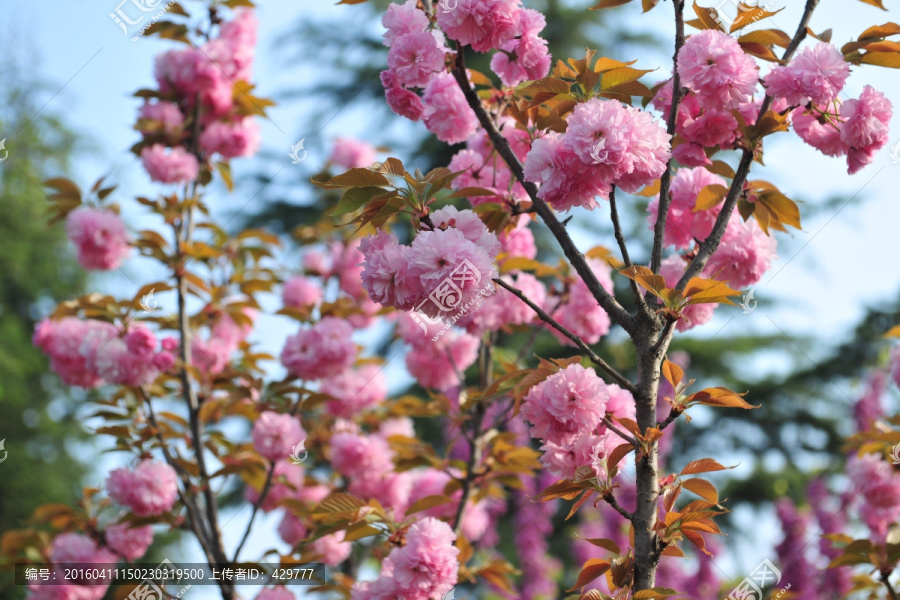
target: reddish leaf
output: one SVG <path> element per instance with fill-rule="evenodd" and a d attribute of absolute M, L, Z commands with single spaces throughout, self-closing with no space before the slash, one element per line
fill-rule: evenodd
<path fill-rule="evenodd" d="M 573 591 L 586 585 L 607 572 L 612 564 L 608 561 L 597 559 L 590 559 L 585 562 L 574 586 L 567 591 Z"/>
<path fill-rule="evenodd" d="M 689 462 L 678 475 L 687 475 L 726 470 L 735 467 L 725 467 L 713 459 L 709 458 L 705 458 Z"/>

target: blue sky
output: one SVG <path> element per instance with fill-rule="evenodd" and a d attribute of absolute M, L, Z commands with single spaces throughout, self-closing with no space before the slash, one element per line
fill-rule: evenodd
<path fill-rule="evenodd" d="M 733 335 L 742 329 L 795 336 L 814 334 L 825 344 L 839 343 L 862 313 L 864 305 L 895 297 L 900 289 L 900 237 L 897 233 L 900 213 L 900 145 L 891 160 L 891 147 L 900 143 L 900 104 L 896 105 L 891 141 L 872 165 L 857 175 L 848 177 L 843 161 L 825 157 L 787 133 L 768 144 L 765 166 L 754 168 L 753 178 L 773 181 L 790 197 L 814 204 L 836 195 L 849 200 L 845 206 L 804 221 L 804 230 L 779 240 L 779 259 L 754 292 L 757 299 L 774 301 L 747 315 L 721 310 L 715 321 L 695 333 L 707 337 L 722 329 Z M 48 94 L 46 110 L 60 113 L 76 129 L 94 141 L 96 148 L 75 158 L 75 178 L 84 188 L 103 174 L 120 184 L 120 201 L 128 206 L 127 198 L 146 193 L 149 183 L 128 148 L 137 140 L 132 128 L 139 100 L 130 96 L 136 89 L 152 86 L 153 56 L 173 45 L 150 38 L 132 42 L 108 17 L 120 0 L 80 3 L 62 0 L 20 1 L 0 2 L 0 29 L 8 47 L 32 44 L 42 56 L 36 69 L 60 90 L 56 95 Z M 353 21 L 357 8 L 312 0 L 267 0 L 260 3 L 261 39 L 256 62 L 257 95 L 270 96 L 293 83 L 326 76 L 316 65 L 317 49 L 297 40 L 303 59 L 286 67 L 284 54 L 271 42 L 302 19 L 331 16 Z M 265 151 L 284 158 L 285 167 L 291 167 L 287 152 L 298 139 L 306 137 L 311 160 L 303 166 L 310 170 L 322 164 L 328 141 L 338 136 L 362 136 L 374 129 L 363 112 L 350 107 L 339 108 L 319 133 L 299 130 L 313 106 L 302 99 L 272 107 L 269 121 L 262 122 Z M 833 40 L 840 45 L 855 38 L 867 25 L 900 19 L 898 12 L 886 13 L 861 2 L 824 0 L 811 23 L 816 32 L 833 27 Z M 872 84 L 896 102 L 900 97 L 900 70 L 855 68 L 844 93 L 856 98 L 865 84 Z M 778 0 L 773 7 L 789 6 L 766 24 L 791 31 L 803 3 L 798 0 Z M 670 3 L 663 3 L 640 22 L 640 27 L 670 33 Z M 259 187 L 249 183 L 231 197 L 215 201 L 219 210 L 227 213 L 245 205 Z M 638 56 L 612 56 L 621 59 L 640 58 L 639 66 L 668 72 L 669 50 Z M 277 351 L 287 332 L 266 323 L 260 339 L 268 349 Z M 728 570 L 740 570 L 740 563 L 750 568 L 771 552 L 749 548 Z M 590 18 L 639 19 L 637 3 L 608 13 L 608 17 L 592 13 Z M 113 290 L 128 290 L 128 280 L 111 275 L 97 282 Z M 251 550 L 261 548 L 273 525 L 264 518 L 260 534 L 251 540 Z M 130 276 L 144 279 L 150 266 L 138 261 L 125 266 Z M 126 214 L 134 230 L 144 227 L 139 213 L 126 206 Z M 233 165 L 237 175 L 255 170 L 247 160 Z M 761 367 L 782 370 L 790 367 L 772 360 Z M 586 248 L 597 243 L 583 234 L 578 241 Z M 572 1 L 575 5 L 588 6 L 596 2 Z M 305 178 L 291 175 L 294 182 Z M 14 151 L 12 139 L 6 146 Z"/>

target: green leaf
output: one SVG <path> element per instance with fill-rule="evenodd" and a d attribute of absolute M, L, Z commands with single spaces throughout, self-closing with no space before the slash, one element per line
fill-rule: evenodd
<path fill-rule="evenodd" d="M 389 194 L 388 197 L 394 196 L 393 192 L 385 192 L 384 188 L 372 186 L 354 187 L 346 190 L 337 205 L 326 211 L 326 214 L 333 216 L 338 216 L 354 212 L 369 202 L 372 198 L 381 194 Z"/>

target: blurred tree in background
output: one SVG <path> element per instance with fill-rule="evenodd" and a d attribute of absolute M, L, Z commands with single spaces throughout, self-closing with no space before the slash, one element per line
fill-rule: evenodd
<path fill-rule="evenodd" d="M 5 451 L 16 458 L 0 464 L 0 532 L 20 527 L 36 506 L 52 502 L 67 502 L 80 495 L 85 466 L 71 451 L 87 436 L 71 413 L 66 389 L 50 373 L 45 357 L 31 342 L 39 305 L 52 305 L 83 291 L 85 276 L 66 247 L 67 243 L 62 224 L 48 229 L 42 181 L 52 174 L 68 172 L 69 162 L 76 148 L 76 136 L 61 118 L 42 105 L 58 89 L 40 80 L 35 71 L 36 58 L 20 45 L 8 44 L 0 63 L 5 83 L 0 89 L 0 138 L 6 139 L 6 160 L 0 166 L 0 197 L 4 211 L 0 224 L 0 341 L 0 406 L 4 409 L 0 424 L 0 440 L 4 440 Z M 0 597 L 8 598 L 25 589 L 12 590 L 9 580 L 0 578 Z M 0 450 L 0 460 L 7 455 Z"/>

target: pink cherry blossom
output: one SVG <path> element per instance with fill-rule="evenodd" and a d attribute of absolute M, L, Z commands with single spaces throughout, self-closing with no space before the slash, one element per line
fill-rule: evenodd
<path fill-rule="evenodd" d="M 288 414 L 281 414 L 271 411 L 266 411 L 261 413 L 254 423 L 251 433 L 254 449 L 262 456 L 273 462 L 280 460 L 290 455 L 294 446 L 306 438 L 306 434 L 302 427 L 298 418 Z"/>
<path fill-rule="evenodd" d="M 142 461 L 132 470 L 120 468 L 111 472 L 106 483 L 107 492 L 114 501 L 129 508 L 136 516 L 158 516 L 170 510 L 174 504 L 178 493 L 176 472 L 169 465 L 148 459 Z"/>
<path fill-rule="evenodd" d="M 344 169 L 361 168 L 370 166 L 375 162 L 376 156 L 376 150 L 372 145 L 357 139 L 340 137 L 334 140 L 330 161 L 334 164 Z"/>
<path fill-rule="evenodd" d="M 395 39 L 406 34 L 426 31 L 429 25 L 429 20 L 424 11 L 417 8 L 417 0 L 407 0 L 404 4 L 391 3 L 387 9 L 381 20 L 382 24 L 387 30 L 384 34 L 384 45 L 391 47 Z"/>
<path fill-rule="evenodd" d="M 396 236 L 379 230 L 375 236 L 366 237 L 361 242 L 359 248 L 365 258 L 363 264 L 362 283 L 370 298 L 375 302 L 405 310 L 412 309 L 423 295 L 420 278 L 410 271 L 411 255 L 411 247 L 398 244 Z"/>
<path fill-rule="evenodd" d="M 596 196 L 608 198 L 611 187 L 589 172 L 587 167 L 571 149 L 563 144 L 563 136 L 555 132 L 550 132 L 545 136 L 536 140 L 527 156 L 524 166 L 524 172 L 526 180 L 542 184 L 537 195 L 557 210 L 566 211 L 577 206 L 589 209 L 596 207 Z"/>
<path fill-rule="evenodd" d="M 331 442 L 332 463 L 335 469 L 349 480 L 358 479 L 370 479 L 388 474 L 393 468 L 393 454 L 387 443 L 382 437 L 371 434 L 365 435 L 350 433 L 339 433 L 332 436 Z"/>
<path fill-rule="evenodd" d="M 726 281 L 733 287 L 740 289 L 752 286 L 760 280 L 773 261 L 777 257 L 776 250 L 777 243 L 774 237 L 765 234 L 754 219 L 744 222 L 738 215 L 733 215 L 727 226 L 720 245 L 710 258 L 703 272 L 704 276 Z"/>
<path fill-rule="evenodd" d="M 308 535 L 308 529 L 298 517 L 289 511 L 285 511 L 284 515 L 277 529 L 278 532 L 283 541 L 293 547 Z"/>
<path fill-rule="evenodd" d="M 536 314 L 526 303 L 504 288 L 499 288 L 496 292 L 486 298 L 481 306 L 462 321 L 468 331 L 475 336 L 485 331 L 495 331 L 509 325 L 528 324 L 536 320 Z M 501 279 L 523 292 L 526 297 L 540 307 L 545 306 L 547 294 L 545 286 L 533 274 L 521 272 L 513 279 L 512 274 L 503 275 Z"/>
<path fill-rule="evenodd" d="M 290 499 L 316 503 L 329 494 L 328 489 L 321 486 L 304 486 L 304 472 L 302 466 L 294 464 L 286 457 L 276 462 L 273 474 L 272 485 L 261 506 L 262 511 L 268 512 L 278 507 L 283 500 Z M 252 504 L 256 504 L 259 500 L 259 491 L 250 485 L 246 485 L 244 492 L 245 499 Z"/>
<path fill-rule="evenodd" d="M 315 380 L 335 375 L 352 364 L 356 356 L 356 348 L 351 338 L 353 331 L 352 326 L 344 319 L 328 316 L 309 328 L 301 330 L 287 339 L 281 353 L 281 362 L 292 374 L 306 380 Z"/>
<path fill-rule="evenodd" d="M 456 537 L 449 525 L 432 517 L 427 517 L 411 526 L 406 535 L 406 546 L 393 550 L 388 558 L 392 567 L 392 576 L 399 597 L 421 599 L 442 598 L 456 585 L 459 566 L 457 558 L 459 550 L 454 544 Z"/>
<path fill-rule="evenodd" d="M 608 314 L 598 303 L 582 279 L 578 276 L 569 287 L 567 299 L 547 299 L 548 306 L 557 308 L 551 311 L 551 315 L 557 322 L 589 344 L 594 344 L 610 330 L 610 320 Z M 606 290 L 612 292 L 613 286 L 611 275 L 611 268 L 605 263 L 596 259 L 587 259 L 587 263 L 602 286 Z M 572 345 L 571 341 L 556 329 L 546 325 L 553 335 L 563 344 Z"/>
<path fill-rule="evenodd" d="M 80 264 L 87 269 L 109 270 L 117 267 L 130 251 L 128 233 L 122 220 L 116 213 L 106 210 L 100 210 L 88 207 L 81 207 L 69 213 L 66 223 L 66 232 L 69 238 L 76 246 L 78 253 L 77 257 Z"/>
<path fill-rule="evenodd" d="M 697 94 L 699 99 L 704 106 L 715 109 L 732 109 L 749 100 L 755 91 L 758 77 L 756 64 L 752 57 L 745 53 L 736 40 L 725 33 L 712 29 L 707 29 L 690 36 L 678 54 L 677 67 L 681 75 L 681 83 Z"/>
<path fill-rule="evenodd" d="M 200 136 L 200 147 L 208 155 L 217 153 L 226 159 L 252 156 L 258 151 L 261 145 L 261 140 L 258 122 L 253 117 L 246 117 L 235 123 L 218 121 L 209 125 Z"/>
<path fill-rule="evenodd" d="M 166 184 L 191 182 L 197 179 L 199 171 L 199 165 L 195 156 L 187 152 L 184 148 L 179 147 L 168 149 L 159 143 L 143 149 L 141 155 L 143 165 L 152 180 Z"/>
<path fill-rule="evenodd" d="M 820 111 L 828 110 L 830 104 L 817 107 L 817 111 L 811 111 L 801 107 L 794 110 L 791 114 L 793 129 L 802 140 L 827 156 L 844 156 L 849 150 L 847 145 L 842 139 L 840 126 L 834 122 L 836 118 L 830 122 L 820 115 Z"/>
<path fill-rule="evenodd" d="M 532 424 L 531 435 L 546 442 L 567 445 L 580 435 L 592 432 L 603 418 L 609 398 L 606 385 L 593 370 L 574 364 L 552 375 L 532 388 L 527 394 L 521 411 L 524 418 Z"/>
<path fill-rule="evenodd" d="M 463 142 L 474 133 L 477 127 L 477 120 L 473 112 L 467 103 L 463 93 L 452 75 L 443 72 L 433 76 L 426 86 L 422 100 L 424 107 L 423 116 L 426 126 L 439 140 L 451 144 Z"/>
<path fill-rule="evenodd" d="M 846 101 L 841 108 L 841 118 L 845 121 L 841 127 L 841 139 L 848 147 L 849 174 L 853 174 L 874 160 L 874 153 L 885 145 L 889 138 L 889 125 L 892 114 L 892 104 L 882 93 L 867 85 L 859 99 Z"/>
<path fill-rule="evenodd" d="M 104 533 L 106 544 L 114 551 L 126 560 L 133 561 L 143 557 L 153 540 L 153 531 L 150 525 L 132 527 L 128 522 L 109 526 Z"/>
<path fill-rule="evenodd" d="M 681 165 L 685 167 L 693 167 L 710 166 L 713 164 L 706 154 L 702 146 L 695 143 L 681 143 L 673 149 L 673 157 Z"/>
<path fill-rule="evenodd" d="M 707 110 L 697 118 L 688 120 L 680 131 L 686 140 L 708 148 L 718 146 L 724 149 L 732 147 L 738 132 L 738 123 L 736 119 L 730 112 L 722 111 Z"/>
<path fill-rule="evenodd" d="M 532 9 L 522 9 L 516 12 L 516 38 L 502 45 L 499 52 L 495 53 L 491 61 L 491 68 L 500 78 L 504 86 L 513 87 L 524 81 L 541 79 L 547 75 L 550 69 L 551 61 L 546 41 L 537 35 L 547 25 L 543 14 Z"/>
<path fill-rule="evenodd" d="M 452 330 L 447 331 L 434 342 L 417 329 L 421 341 L 406 354 L 405 363 L 411 375 L 424 387 L 444 391 L 458 385 L 465 370 L 475 362 L 480 341 L 478 337 Z"/>
<path fill-rule="evenodd" d="M 495 234 L 491 232 L 476 213 L 471 210 L 458 210 L 454 205 L 448 205 L 429 214 L 432 223 L 437 228 L 451 227 L 461 232 L 466 239 L 480 247 L 491 257 L 496 257 L 500 251 L 500 243 Z"/>
<path fill-rule="evenodd" d="M 266 588 L 260 591 L 254 600 L 296 600 L 295 594 L 283 586 L 278 586 L 280 587 Z"/>
<path fill-rule="evenodd" d="M 801 50 L 787 66 L 776 65 L 764 80 L 768 95 L 785 99 L 789 105 L 804 105 L 811 101 L 817 104 L 824 104 L 834 99 L 843 88 L 851 70 L 840 51 L 832 45 L 824 42 L 820 42 L 815 45 Z"/>
<path fill-rule="evenodd" d="M 345 531 L 339 531 L 334 533 L 326 535 L 314 541 L 310 545 L 310 549 L 316 556 L 319 561 L 329 566 L 337 566 L 349 557 L 352 550 L 352 543 L 344 541 Z"/>
<path fill-rule="evenodd" d="M 501 244 L 501 251 L 505 253 L 508 258 L 520 257 L 530 259 L 534 259 L 537 254 L 537 250 L 533 233 L 528 227 L 530 220 L 522 217 L 513 229 L 505 229 L 499 233 L 498 238 Z"/>
<path fill-rule="evenodd" d="M 326 403 L 326 408 L 331 415 L 350 417 L 360 412 L 376 407 L 387 398 L 387 382 L 382 371 L 382 367 L 375 364 L 367 364 L 354 369 L 345 370 L 335 376 L 323 380 L 320 387 L 320 391 L 331 396 L 336 399 Z"/>
<path fill-rule="evenodd" d="M 470 46 L 477 52 L 486 52 L 494 48 L 499 48 L 515 36 L 520 4 L 519 0 L 460 0 L 453 10 L 446 11 L 436 10 L 438 25 L 448 37 Z"/>
<path fill-rule="evenodd" d="M 442 48 L 438 46 L 436 39 L 430 32 L 423 31 L 400 35 L 393 40 L 387 59 L 388 66 L 392 72 L 394 80 L 399 86 L 424 88 L 433 76 L 444 69 L 444 53 Z"/>
<path fill-rule="evenodd" d="M 677 171 L 670 187 L 672 198 L 666 220 L 666 227 L 663 240 L 666 245 L 671 245 L 679 249 L 685 249 L 693 245 L 695 239 L 702 241 L 710 234 L 719 212 L 719 207 L 694 211 L 699 194 L 706 186 L 713 185 L 725 186 L 725 180 L 703 168 L 682 168 Z M 656 226 L 659 200 L 657 196 L 648 206 L 647 222 L 651 230 Z"/>
<path fill-rule="evenodd" d="M 176 103 L 160 101 L 158 102 L 146 102 L 140 107 L 138 115 L 140 119 L 156 122 L 150 125 L 141 125 L 141 133 L 152 133 L 160 131 L 167 133 L 172 133 L 180 129 L 184 122 L 184 116 Z"/>
<path fill-rule="evenodd" d="M 282 292 L 282 301 L 285 306 L 299 309 L 311 307 L 319 303 L 322 299 L 323 294 L 322 289 L 319 285 L 309 278 L 302 276 L 295 276 L 288 280 L 284 285 Z"/>

